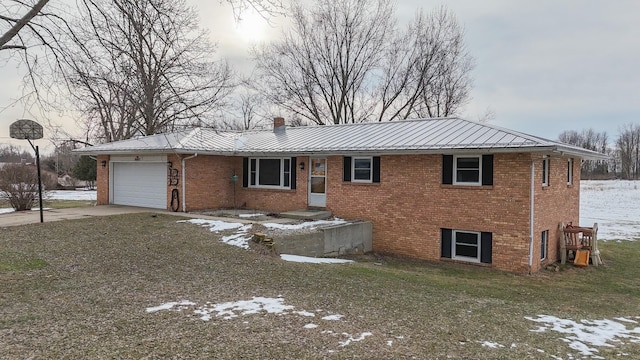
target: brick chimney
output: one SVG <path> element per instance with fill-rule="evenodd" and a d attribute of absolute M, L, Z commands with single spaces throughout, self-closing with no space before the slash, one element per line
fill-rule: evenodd
<path fill-rule="evenodd" d="M 285 125 L 285 119 L 282 117 L 275 117 L 273 121 L 273 128 L 274 132 L 284 132 L 286 128 Z"/>

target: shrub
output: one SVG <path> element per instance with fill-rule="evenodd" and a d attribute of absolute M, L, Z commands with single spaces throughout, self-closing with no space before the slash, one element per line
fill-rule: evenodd
<path fill-rule="evenodd" d="M 38 202 L 38 184 L 37 169 L 32 166 L 20 164 L 8 164 L 0 169 L 0 198 L 6 199 L 13 208 L 18 211 L 30 210 L 34 204 Z M 43 182 L 43 193 L 45 189 L 45 185 Z"/>

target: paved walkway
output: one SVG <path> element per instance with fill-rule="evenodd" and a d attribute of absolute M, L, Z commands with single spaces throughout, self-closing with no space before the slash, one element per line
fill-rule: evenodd
<path fill-rule="evenodd" d="M 77 219 L 99 216 L 105 216 L 144 212 L 173 215 L 183 217 L 237 222 L 244 223 L 253 223 L 257 222 L 249 219 L 244 219 L 224 217 L 218 217 L 192 213 L 173 212 L 164 210 L 117 205 L 100 205 L 98 206 L 93 206 L 73 208 L 44 210 L 43 218 L 44 222 L 48 222 Z M 31 224 L 36 224 L 40 222 L 40 211 L 25 211 L 0 214 L 0 228 L 12 226 Z M 272 219 L 268 222 L 288 223 L 294 221 L 293 219 Z"/>

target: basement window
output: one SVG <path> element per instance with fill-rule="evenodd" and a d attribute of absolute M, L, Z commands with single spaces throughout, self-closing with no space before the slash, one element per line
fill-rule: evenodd
<path fill-rule="evenodd" d="M 548 236 L 549 232 L 550 231 L 546 230 L 541 232 L 541 243 L 540 260 L 542 261 L 546 260 L 547 256 L 548 248 Z"/>

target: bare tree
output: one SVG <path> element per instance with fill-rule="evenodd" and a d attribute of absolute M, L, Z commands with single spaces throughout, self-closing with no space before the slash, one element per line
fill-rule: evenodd
<path fill-rule="evenodd" d="M 22 164 L 9 164 L 0 168 L 0 199 L 4 199 L 8 201 L 11 206 L 17 211 L 30 210 L 39 198 L 38 185 L 38 177 L 36 168 L 32 165 Z M 42 176 L 44 189 L 50 189 L 56 186 L 56 181 L 48 176 Z"/>
<path fill-rule="evenodd" d="M 41 33 L 37 30 L 37 26 L 31 23 L 32 19 L 37 16 L 50 0 L 40 0 L 31 3 L 14 0 L 10 0 L 1 4 L 3 13 L 0 13 L 0 21 L 3 25 L 0 29 L 3 29 L 3 33 L 0 36 L 0 51 L 4 50 L 19 49 L 26 50 L 27 45 L 23 36 L 20 36 L 20 32 L 26 27 L 35 35 Z M 18 39 L 15 43 L 10 43 L 15 39 Z"/>
<path fill-rule="evenodd" d="M 628 124 L 621 127 L 619 136 L 616 142 L 616 146 L 620 159 L 620 168 L 621 176 L 626 179 L 637 179 L 640 171 L 640 126 L 633 124 Z"/>
<path fill-rule="evenodd" d="M 558 137 L 559 141 L 572 145 L 581 147 L 590 150 L 602 153 L 609 153 L 608 134 L 605 132 L 597 132 L 591 128 L 580 131 L 570 130 L 562 132 Z M 609 173 L 610 168 L 616 168 L 614 158 L 608 161 L 604 160 L 592 161 L 594 160 L 584 161 L 581 166 L 581 173 L 583 178 L 602 177 Z"/>
<path fill-rule="evenodd" d="M 453 115 L 466 103 L 471 82 L 469 76 L 472 65 L 471 58 L 464 48 L 463 33 L 454 16 L 443 7 L 429 14 L 419 13 L 406 31 L 397 31 L 393 9 L 388 0 L 330 0 L 320 3 L 310 10 L 297 5 L 292 9 L 293 29 L 283 35 L 281 40 L 254 49 L 262 92 L 268 100 L 281 106 L 295 115 L 318 124 L 332 124 L 391 120 L 412 117 L 432 117 Z"/>
<path fill-rule="evenodd" d="M 213 61 L 214 49 L 202 31 L 197 28 L 197 14 L 186 6 L 184 0 L 84 0 L 80 12 L 80 20 L 74 24 L 73 36 L 69 37 L 62 74 L 69 85 L 75 104 L 83 115 L 83 125 L 92 136 L 106 142 L 125 139 L 138 135 L 146 135 L 170 131 L 179 126 L 204 123 L 211 112 L 219 108 L 232 87 L 232 74 L 226 63 Z"/>

